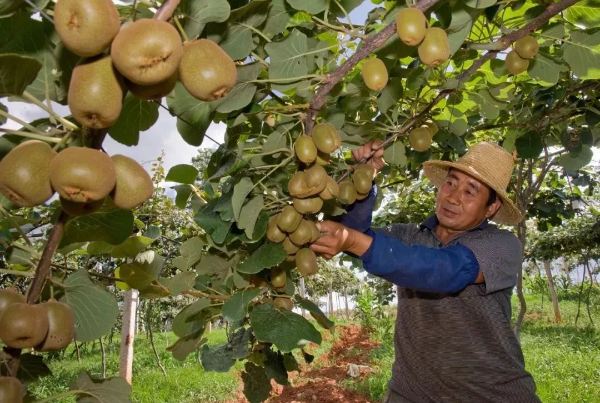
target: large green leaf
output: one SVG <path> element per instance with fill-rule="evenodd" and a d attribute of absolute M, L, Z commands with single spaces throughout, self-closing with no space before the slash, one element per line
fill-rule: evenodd
<path fill-rule="evenodd" d="M 308 74 L 308 69 L 306 57 L 307 53 L 307 36 L 298 30 L 294 30 L 287 38 L 280 42 L 271 42 L 265 46 L 265 50 L 268 54 L 270 58 L 269 71 L 269 79 L 280 79 L 300 77 Z"/>
<path fill-rule="evenodd" d="M 559 64 L 555 61 L 539 53 L 536 57 L 531 60 L 529 69 L 528 70 L 529 76 L 544 86 L 554 86 L 558 81 L 560 72 L 565 72 L 569 70 L 566 65 Z"/>
<path fill-rule="evenodd" d="M 470 7 L 475 8 L 481 9 L 489 7 L 495 4 L 496 4 L 497 0 L 465 0 L 465 4 Z"/>
<path fill-rule="evenodd" d="M 42 66 L 36 59 L 30 57 L 13 54 L 0 55 L 0 96 L 15 95 L 21 95 L 25 90 L 36 78 Z"/>
<path fill-rule="evenodd" d="M 448 39 L 450 46 L 450 52 L 451 56 L 455 54 L 469 35 L 473 26 L 473 19 L 468 9 L 461 5 L 452 10 L 452 18 L 450 26 L 448 28 Z"/>
<path fill-rule="evenodd" d="M 179 273 L 172 277 L 166 278 L 162 278 L 158 281 L 166 288 L 167 288 L 171 295 L 175 296 L 179 295 L 183 292 L 190 290 L 193 286 L 195 282 L 196 278 L 196 274 L 192 271 L 188 271 Z"/>
<path fill-rule="evenodd" d="M 317 14 L 323 11 L 327 8 L 328 4 L 327 0 L 287 0 L 290 6 L 297 10 L 305 11 L 311 14 Z"/>
<path fill-rule="evenodd" d="M 84 403 L 126 403 L 130 402 L 131 386 L 126 379 L 120 377 L 116 377 L 105 379 L 96 380 L 91 378 L 87 373 L 81 373 L 76 381 L 69 385 L 71 391 L 75 391 L 78 396 L 77 402 Z"/>
<path fill-rule="evenodd" d="M 250 322 L 255 335 L 258 341 L 273 343 L 281 352 L 289 352 L 306 344 L 310 341 L 320 344 L 322 340 L 321 334 L 315 328 L 311 323 L 298 314 L 282 309 L 277 309 L 271 304 L 262 304 L 254 308 L 250 316 Z"/>
<path fill-rule="evenodd" d="M 583 32 L 572 31 L 570 40 L 564 42 L 562 47 L 564 60 L 569 64 L 573 73 L 580 79 L 600 79 L 600 31 L 590 34 Z"/>
<path fill-rule="evenodd" d="M 402 98 L 403 92 L 402 79 L 397 77 L 392 77 L 389 81 L 385 88 L 381 92 L 380 96 L 378 98 L 377 103 L 378 109 L 382 112 L 386 112 L 390 107 L 394 105 Z"/>
<path fill-rule="evenodd" d="M 271 385 L 267 376 L 264 368 L 258 366 L 251 362 L 246 362 L 245 365 L 244 370 L 241 375 L 242 380 L 244 384 L 244 394 L 247 400 L 251 403 L 260 403 L 265 401 L 269 397 L 271 390 Z"/>
<path fill-rule="evenodd" d="M 193 334 L 187 335 L 179 339 L 172 345 L 167 347 L 166 350 L 171 352 L 173 355 L 173 357 L 179 361 L 184 361 L 188 355 L 197 350 L 200 346 L 208 341 L 205 337 L 203 339 L 204 329 Z"/>
<path fill-rule="evenodd" d="M 272 37 L 284 31 L 291 17 L 292 11 L 287 5 L 285 0 L 271 0 L 266 22 L 262 30 L 265 35 Z"/>
<path fill-rule="evenodd" d="M 22 383 L 28 383 L 33 382 L 44 376 L 52 375 L 51 371 L 45 363 L 41 355 L 34 355 L 27 353 L 20 355 L 17 377 Z M 10 376 L 6 365 L 6 361 L 0 361 L 0 376 Z"/>
<path fill-rule="evenodd" d="M 207 298 L 202 298 L 187 306 L 178 313 L 173 320 L 172 326 L 172 330 L 177 336 L 182 337 L 196 332 L 204 328 L 204 324 L 209 315 L 201 315 L 205 309 L 209 307 L 211 303 Z"/>
<path fill-rule="evenodd" d="M 260 294 L 261 290 L 257 288 L 255 289 L 244 289 L 237 292 L 228 299 L 223 306 L 222 312 L 224 319 L 230 322 L 234 322 L 242 320 L 248 312 L 248 305 L 250 301 Z"/>
<path fill-rule="evenodd" d="M 159 106 L 157 103 L 143 100 L 131 94 L 127 94 L 123 104 L 122 110 L 116 123 L 109 129 L 109 134 L 113 139 L 122 144 L 129 146 L 139 145 L 139 132 L 147 130 L 155 124 L 159 116 L 158 110 Z"/>
<path fill-rule="evenodd" d="M 582 0 L 572 5 L 564 11 L 565 18 L 570 22 L 579 26 L 583 26 L 586 28 L 596 28 L 600 27 L 600 0 Z"/>
<path fill-rule="evenodd" d="M 113 245 L 118 245 L 124 242 L 130 235 L 133 229 L 133 214 L 131 211 L 118 209 L 111 209 L 107 211 L 103 210 L 85 216 L 77 217 L 70 219 L 65 226 L 64 234 L 59 246 L 61 248 L 72 243 L 92 241 L 103 241 Z"/>
<path fill-rule="evenodd" d="M 87 342 L 95 340 L 106 334 L 111 330 L 115 323 L 119 313 L 117 302 L 112 294 L 103 288 L 93 283 L 85 269 L 81 269 L 69 275 L 65 281 L 64 295 L 60 300 L 66 303 L 72 308 L 75 321 L 75 339 L 81 342 Z"/>
<path fill-rule="evenodd" d="M 334 327 L 335 323 L 328 318 L 316 304 L 309 300 L 303 298 L 299 296 L 295 296 L 296 300 L 302 308 L 308 310 L 313 317 L 323 328 L 327 329 L 331 329 Z"/>
<path fill-rule="evenodd" d="M 202 255 L 205 242 L 201 238 L 197 237 L 193 237 L 185 241 L 179 248 L 180 256 L 174 259 L 173 262 L 174 265 L 181 270 L 186 270 L 196 264 L 200 259 Z"/>
<path fill-rule="evenodd" d="M 0 54 L 13 53 L 33 57 L 39 60 L 47 45 L 47 35 L 44 29 L 43 23 L 32 18 L 25 12 L 21 12 L 7 18 L 0 18 Z"/>
<path fill-rule="evenodd" d="M 67 96 L 68 88 L 73 69 L 80 59 L 80 57 L 71 52 L 60 42 L 55 47 L 47 46 L 46 51 L 36 58 L 42 63 L 42 68 L 33 83 L 26 90 L 39 100 L 44 102 L 47 98 L 64 105 L 67 101 Z"/>
<path fill-rule="evenodd" d="M 515 141 L 515 145 L 517 149 L 518 156 L 521 158 L 535 158 L 539 157 L 543 150 L 543 145 L 540 134 L 534 131 L 530 131 L 519 137 Z"/>
<path fill-rule="evenodd" d="M 157 280 L 164 265 L 164 258 L 154 251 L 151 250 L 140 254 L 131 262 L 122 264 L 119 268 L 119 277 L 131 287 L 140 290 L 147 288 L 153 281 Z"/>
<path fill-rule="evenodd" d="M 212 120 L 212 114 L 210 108 L 209 103 L 200 101 L 193 97 L 183 86 L 179 81 L 175 88 L 175 96 L 166 98 L 168 105 L 171 111 L 178 116 L 177 123 L 177 129 L 184 141 L 193 146 L 201 146 L 205 134 Z"/>
<path fill-rule="evenodd" d="M 155 240 L 144 236 L 131 236 L 124 242 L 116 246 L 102 241 L 92 242 L 87 246 L 87 252 L 92 255 L 103 254 L 109 254 L 114 258 L 135 258 L 140 253 L 147 249 Z"/>
<path fill-rule="evenodd" d="M 407 159 L 405 153 L 405 147 L 403 143 L 397 138 L 392 145 L 384 150 L 384 158 L 387 163 L 391 165 L 402 166 L 406 165 Z"/>
<path fill-rule="evenodd" d="M 240 265 L 237 269 L 240 273 L 253 274 L 257 273 L 266 268 L 270 268 L 282 262 L 287 255 L 287 253 L 281 244 L 278 244 L 267 242 L 259 248 Z"/>
<path fill-rule="evenodd" d="M 582 149 L 578 154 L 574 155 L 568 153 L 561 155 L 558 162 L 563 167 L 568 171 L 576 171 L 588 165 L 591 161 L 593 157 L 593 152 L 591 148 L 586 145 L 582 145 Z"/>
<path fill-rule="evenodd" d="M 213 199 L 199 210 L 194 219 L 197 224 L 209 234 L 215 243 L 222 244 L 225 240 L 231 228 L 232 222 L 223 221 L 220 216 L 220 215 L 215 209 L 218 199 Z"/>
<path fill-rule="evenodd" d="M 191 39 L 198 37 L 202 32 L 206 24 L 210 22 L 223 22 L 227 20 L 230 14 L 230 4 L 225 0 L 183 0 L 178 7 L 179 11 L 183 14 L 182 24 L 187 36 Z"/>
<path fill-rule="evenodd" d="M 187 184 L 193 184 L 198 176 L 199 171 L 194 166 L 186 164 L 180 164 L 172 167 L 167 174 L 165 181 L 175 182 Z"/>
<path fill-rule="evenodd" d="M 231 201 L 233 208 L 233 214 L 236 221 L 239 221 L 242 207 L 243 206 L 247 196 L 253 188 L 253 184 L 250 178 L 244 177 L 234 186 L 233 195 Z"/>
<path fill-rule="evenodd" d="M 262 195 L 257 195 L 251 199 L 242 207 L 239 220 L 237 225 L 239 229 L 244 229 L 245 233 L 248 238 L 252 238 L 254 232 L 254 228 L 257 221 L 259 215 L 264 208 L 264 200 Z"/>
<path fill-rule="evenodd" d="M 236 359 L 232 358 L 230 354 L 231 348 L 228 343 L 225 343 L 214 347 L 210 347 L 206 344 L 202 347 L 201 354 L 201 361 L 205 371 L 224 372 L 228 372 L 235 363 Z"/>

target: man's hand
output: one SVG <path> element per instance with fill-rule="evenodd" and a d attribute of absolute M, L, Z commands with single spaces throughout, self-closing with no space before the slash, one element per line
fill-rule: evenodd
<path fill-rule="evenodd" d="M 363 255 L 368 249 L 372 241 L 371 237 L 349 228 L 341 224 L 331 221 L 324 221 L 316 224 L 321 233 L 321 237 L 316 240 L 310 247 L 314 252 L 321 254 L 324 258 L 329 259 L 341 252 L 345 251 L 350 252 L 358 256 Z"/>
<path fill-rule="evenodd" d="M 367 161 L 367 163 L 375 168 L 376 172 L 380 171 L 385 165 L 383 157 L 384 150 L 380 147 L 383 141 L 378 139 L 368 142 L 361 147 L 351 151 L 353 156 L 353 157 L 357 162 L 366 157 L 374 150 L 376 151 L 372 158 Z"/>

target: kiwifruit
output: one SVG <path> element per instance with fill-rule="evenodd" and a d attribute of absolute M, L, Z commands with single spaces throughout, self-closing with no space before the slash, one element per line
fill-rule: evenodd
<path fill-rule="evenodd" d="M 36 140 L 29 140 L 18 145 L 9 152 L 0 162 L 0 192 L 12 202 L 22 207 L 30 207 L 39 205 L 50 199 L 54 192 L 51 186 L 48 170 L 51 161 L 57 154 L 47 143 Z"/>
<path fill-rule="evenodd" d="M 275 243 L 279 243 L 283 241 L 286 237 L 285 233 L 280 230 L 277 224 L 278 216 L 273 216 L 270 220 L 267 227 L 266 235 L 268 240 Z"/>
<path fill-rule="evenodd" d="M 250 277 L 249 282 L 255 286 L 255 287 L 260 288 L 268 286 L 268 284 L 266 280 L 262 277 L 257 274 L 251 274 Z"/>
<path fill-rule="evenodd" d="M 302 214 L 313 214 L 318 213 L 321 209 L 323 205 L 323 200 L 317 196 L 305 198 L 302 199 L 298 198 L 293 198 L 293 205 L 296 210 L 297 211 Z"/>
<path fill-rule="evenodd" d="M 152 179 L 145 169 L 133 159 L 122 155 L 115 155 L 111 157 L 116 173 L 116 183 L 111 195 L 112 200 L 117 207 L 122 209 L 129 210 L 133 209 L 143 203 L 151 197 L 154 191 L 154 187 Z"/>
<path fill-rule="evenodd" d="M 430 120 L 426 120 L 423 124 L 429 128 L 432 136 L 435 136 L 439 129 L 437 125 L 434 121 Z"/>
<path fill-rule="evenodd" d="M 52 187 L 65 199 L 81 203 L 100 200 L 106 197 L 113 189 L 116 183 L 116 171 L 112 159 L 106 154 L 98 150 L 82 147 L 70 147 L 63 150 L 51 161 L 49 170 Z"/>
<path fill-rule="evenodd" d="M 315 164 L 311 167 L 305 170 L 305 176 L 306 182 L 309 188 L 315 188 L 316 190 L 315 194 L 323 190 L 326 184 L 326 181 L 328 176 L 326 170 L 320 165 Z"/>
<path fill-rule="evenodd" d="M 314 162 L 317 157 L 317 149 L 311 137 L 304 135 L 299 136 L 294 145 L 295 153 L 298 159 L 304 163 L 307 164 Z"/>
<path fill-rule="evenodd" d="M 209 102 L 222 98 L 235 86 L 237 79 L 237 72 L 235 64 L 231 58 L 219 45 L 212 41 L 207 39 L 198 39 L 192 41 L 186 42 L 183 47 L 183 56 L 179 68 L 179 72 L 181 80 L 184 86 L 195 98 Z"/>
<path fill-rule="evenodd" d="M 25 303 L 26 301 L 24 296 L 13 289 L 2 289 L 0 292 L 0 319 L 3 313 L 10 304 L 17 303 Z"/>
<path fill-rule="evenodd" d="M 295 244 L 301 246 L 311 241 L 312 233 L 311 227 L 308 220 L 303 219 L 298 227 L 294 232 L 289 235 L 290 240 Z"/>
<path fill-rule="evenodd" d="M 324 189 L 319 193 L 319 197 L 324 200 L 330 200 L 334 198 L 338 195 L 339 191 L 339 186 L 335 180 L 329 176 L 328 176 L 326 181 L 326 185 Z"/>
<path fill-rule="evenodd" d="M 289 238 L 290 237 L 286 237 L 283 242 L 282 245 L 288 254 L 289 255 L 294 255 L 299 251 L 300 247 L 294 244 Z"/>
<path fill-rule="evenodd" d="M 296 211 L 295 207 L 289 205 L 284 207 L 278 217 L 277 221 L 277 225 L 281 231 L 286 233 L 290 233 L 296 230 L 300 223 L 302 219 L 302 215 Z"/>
<path fill-rule="evenodd" d="M 74 336 L 74 317 L 72 309 L 69 305 L 51 299 L 43 304 L 46 308 L 48 313 L 48 318 L 49 328 L 47 336 L 42 343 L 34 348 L 38 351 L 45 352 L 58 351 L 67 347 L 70 343 Z"/>
<path fill-rule="evenodd" d="M 25 303 L 13 303 L 3 314 L 0 318 L 0 338 L 4 344 L 11 348 L 22 349 L 35 347 L 45 339 L 48 332 L 49 324 L 46 306 L 38 304 L 34 305 Z"/>
<path fill-rule="evenodd" d="M 372 179 L 366 171 L 362 170 L 356 170 L 352 176 L 352 180 L 355 186 L 357 193 L 368 194 L 372 186 Z"/>
<path fill-rule="evenodd" d="M 356 189 L 352 181 L 346 180 L 339 184 L 339 190 L 337 198 L 341 203 L 349 205 L 353 204 L 356 200 L 357 194 Z"/>
<path fill-rule="evenodd" d="M 369 193 L 368 192 L 366 193 L 361 193 L 357 192 L 356 200 L 360 200 L 359 201 L 364 199 L 368 197 Z"/>
<path fill-rule="evenodd" d="M 354 168 L 355 171 L 364 171 L 372 181 L 375 178 L 376 172 L 375 168 L 372 165 L 368 164 L 357 164 Z"/>
<path fill-rule="evenodd" d="M 62 210 L 72 216 L 81 216 L 91 214 L 99 210 L 103 206 L 105 199 L 98 200 L 89 202 L 74 202 L 61 197 L 59 198 Z"/>
<path fill-rule="evenodd" d="M 311 230 L 311 238 L 309 242 L 312 243 L 316 241 L 320 236 L 320 232 L 315 222 L 311 220 L 307 220 L 307 222 Z"/>
<path fill-rule="evenodd" d="M 0 377 L 0 402 L 5 403 L 22 403 L 24 398 L 25 394 L 23 387 L 21 383 L 17 378 L 11 377 Z"/>
<path fill-rule="evenodd" d="M 279 267 L 275 267 L 270 270 L 270 280 L 272 285 L 277 288 L 282 287 L 286 285 L 287 278 L 286 271 Z"/>
<path fill-rule="evenodd" d="M 539 44 L 535 38 L 529 35 L 523 37 L 519 39 L 515 42 L 515 50 L 521 58 L 526 59 L 531 59 L 536 56 L 539 50 Z"/>
<path fill-rule="evenodd" d="M 169 79 L 176 71 L 183 55 L 183 48 L 180 37 L 177 31 L 170 23 L 155 19 L 139 19 L 120 31 L 114 39 L 111 46 L 111 55 L 114 65 L 121 74 L 134 83 L 142 85 L 153 85 Z"/>
<path fill-rule="evenodd" d="M 341 139 L 337 131 L 333 125 L 329 123 L 320 123 L 314 126 L 312 134 L 313 141 L 320 152 L 327 154 L 329 154 L 333 152 L 341 146 Z"/>
<path fill-rule="evenodd" d="M 442 28 L 436 27 L 427 28 L 424 39 L 418 48 L 418 54 L 422 63 L 428 66 L 433 67 L 439 66 L 448 60 L 450 56 L 450 47 L 447 34 Z"/>
<path fill-rule="evenodd" d="M 178 74 L 176 72 L 166 80 L 153 85 L 140 85 L 127 80 L 126 81 L 126 85 L 129 91 L 138 98 L 145 100 L 158 100 L 170 94 L 173 90 L 179 78 Z"/>
<path fill-rule="evenodd" d="M 318 266 L 315 253 L 311 249 L 307 248 L 304 248 L 299 250 L 296 254 L 296 266 L 298 270 L 303 277 L 314 275 L 318 272 Z"/>
<path fill-rule="evenodd" d="M 318 165 L 325 166 L 329 165 L 331 157 L 331 155 L 329 154 L 318 151 L 316 161 L 315 161 Z"/>
<path fill-rule="evenodd" d="M 315 186 L 311 187 L 307 184 L 307 177 L 312 178 L 311 183 L 315 182 L 313 176 L 320 173 L 313 171 L 308 172 L 308 170 L 305 172 L 301 171 L 294 174 L 288 182 L 288 190 L 291 196 L 296 197 L 302 198 L 311 196 L 319 193 L 325 188 L 325 183 L 319 183 Z"/>
<path fill-rule="evenodd" d="M 432 137 L 431 132 L 427 126 L 422 126 L 411 131 L 409 135 L 409 142 L 412 148 L 416 151 L 421 152 L 425 151 L 429 149 L 432 143 Z"/>
<path fill-rule="evenodd" d="M 427 28 L 427 19 L 421 10 L 411 7 L 403 9 L 396 15 L 397 33 L 402 42 L 410 46 L 415 46 L 421 43 L 425 36 Z"/>
<path fill-rule="evenodd" d="M 280 309 L 284 309 L 290 311 L 293 309 L 293 303 L 291 299 L 291 298 L 282 297 L 278 297 L 274 299 L 273 304 L 276 308 Z"/>
<path fill-rule="evenodd" d="M 83 57 L 95 56 L 105 51 L 118 33 L 120 28 L 120 21 L 119 14 L 112 0 L 59 0 L 54 9 L 54 26 L 63 44 L 72 52 Z"/>
<path fill-rule="evenodd" d="M 517 75 L 527 70 L 529 66 L 530 62 L 528 59 L 524 59 L 520 57 L 518 53 L 514 49 L 507 54 L 505 61 L 505 66 L 507 70 L 510 74 Z"/>
<path fill-rule="evenodd" d="M 87 59 L 84 60 L 74 68 L 69 86 L 68 97 L 68 105 L 73 116 L 80 124 L 95 129 L 111 127 L 118 119 L 122 109 L 122 102 L 124 91 L 124 86 L 122 78 L 114 68 L 110 56 Z"/>
<path fill-rule="evenodd" d="M 383 89 L 387 85 L 388 79 L 388 72 L 386 67 L 382 60 L 375 58 L 370 58 L 365 61 L 362 65 L 361 74 L 366 86 L 371 90 L 375 91 L 379 91 Z"/>

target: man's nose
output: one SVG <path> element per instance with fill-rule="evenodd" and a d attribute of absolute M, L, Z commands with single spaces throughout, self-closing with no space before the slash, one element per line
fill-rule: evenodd
<path fill-rule="evenodd" d="M 459 192 L 455 189 L 449 192 L 446 199 L 449 203 L 456 205 L 457 205 L 460 203 L 460 199 L 458 193 Z"/>

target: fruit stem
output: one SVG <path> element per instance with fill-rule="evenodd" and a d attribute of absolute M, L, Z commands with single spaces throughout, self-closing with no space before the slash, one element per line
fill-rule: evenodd
<path fill-rule="evenodd" d="M 48 108 L 45 104 L 41 102 L 31 94 L 25 90 L 20 98 L 28 102 L 32 103 L 36 105 L 48 113 L 49 115 L 54 117 L 58 121 L 63 124 L 66 129 L 73 130 L 79 130 L 78 126 L 69 121 L 65 119 L 61 116 L 55 113 L 52 109 Z"/>
<path fill-rule="evenodd" d="M 256 33 L 264 39 L 265 39 L 266 42 L 270 43 L 271 41 L 271 39 L 264 35 L 261 31 L 254 27 L 250 25 L 243 23 L 236 24 L 244 27 Z"/>
<path fill-rule="evenodd" d="M 246 160 L 248 160 L 257 157 L 270 155 L 278 153 L 285 153 L 289 155 L 292 155 L 293 153 L 290 149 L 286 148 L 280 148 L 275 150 L 261 153 L 253 154 L 248 155 Z"/>
<path fill-rule="evenodd" d="M 183 28 L 177 16 L 176 15 L 173 19 L 179 31 L 185 42 L 189 41 L 187 34 Z"/>
<path fill-rule="evenodd" d="M 12 275 L 22 277 L 33 277 L 35 274 L 31 271 L 24 271 L 5 269 L 0 269 L 0 274 Z"/>
<path fill-rule="evenodd" d="M 155 14 L 153 18 L 158 20 L 167 21 L 172 17 L 175 10 L 179 4 L 181 0 L 165 0 Z"/>
<path fill-rule="evenodd" d="M 20 225 L 16 222 L 11 214 L 1 205 L 0 206 L 0 213 L 6 217 L 10 222 L 12 226 L 16 229 L 19 234 L 27 244 L 29 247 L 33 248 L 33 245 L 27 236 L 23 231 Z"/>
<path fill-rule="evenodd" d="M 45 133 L 39 129 L 20 119 L 1 109 L 0 110 L 0 116 L 2 116 L 15 122 L 30 130 L 34 133 L 36 133 L 40 135 L 45 135 Z"/>
<path fill-rule="evenodd" d="M 72 131 L 68 131 L 53 148 L 54 151 L 56 151 L 61 147 L 66 144 L 71 137 L 74 132 Z"/>
<path fill-rule="evenodd" d="M 291 156 L 290 156 L 277 165 L 267 173 L 252 187 L 251 191 L 255 188 L 273 173 L 278 169 L 285 166 L 295 158 Z"/>
<path fill-rule="evenodd" d="M 32 139 L 58 144 L 62 140 L 59 138 L 51 137 L 47 135 L 41 135 L 22 131 L 7 129 L 0 129 L 0 132 L 3 132 L 9 134 Z"/>
<path fill-rule="evenodd" d="M 346 18 L 351 29 L 353 31 L 355 30 L 354 26 L 353 26 L 349 15 L 343 6 L 337 0 L 333 0 L 336 5 L 340 8 Z"/>

